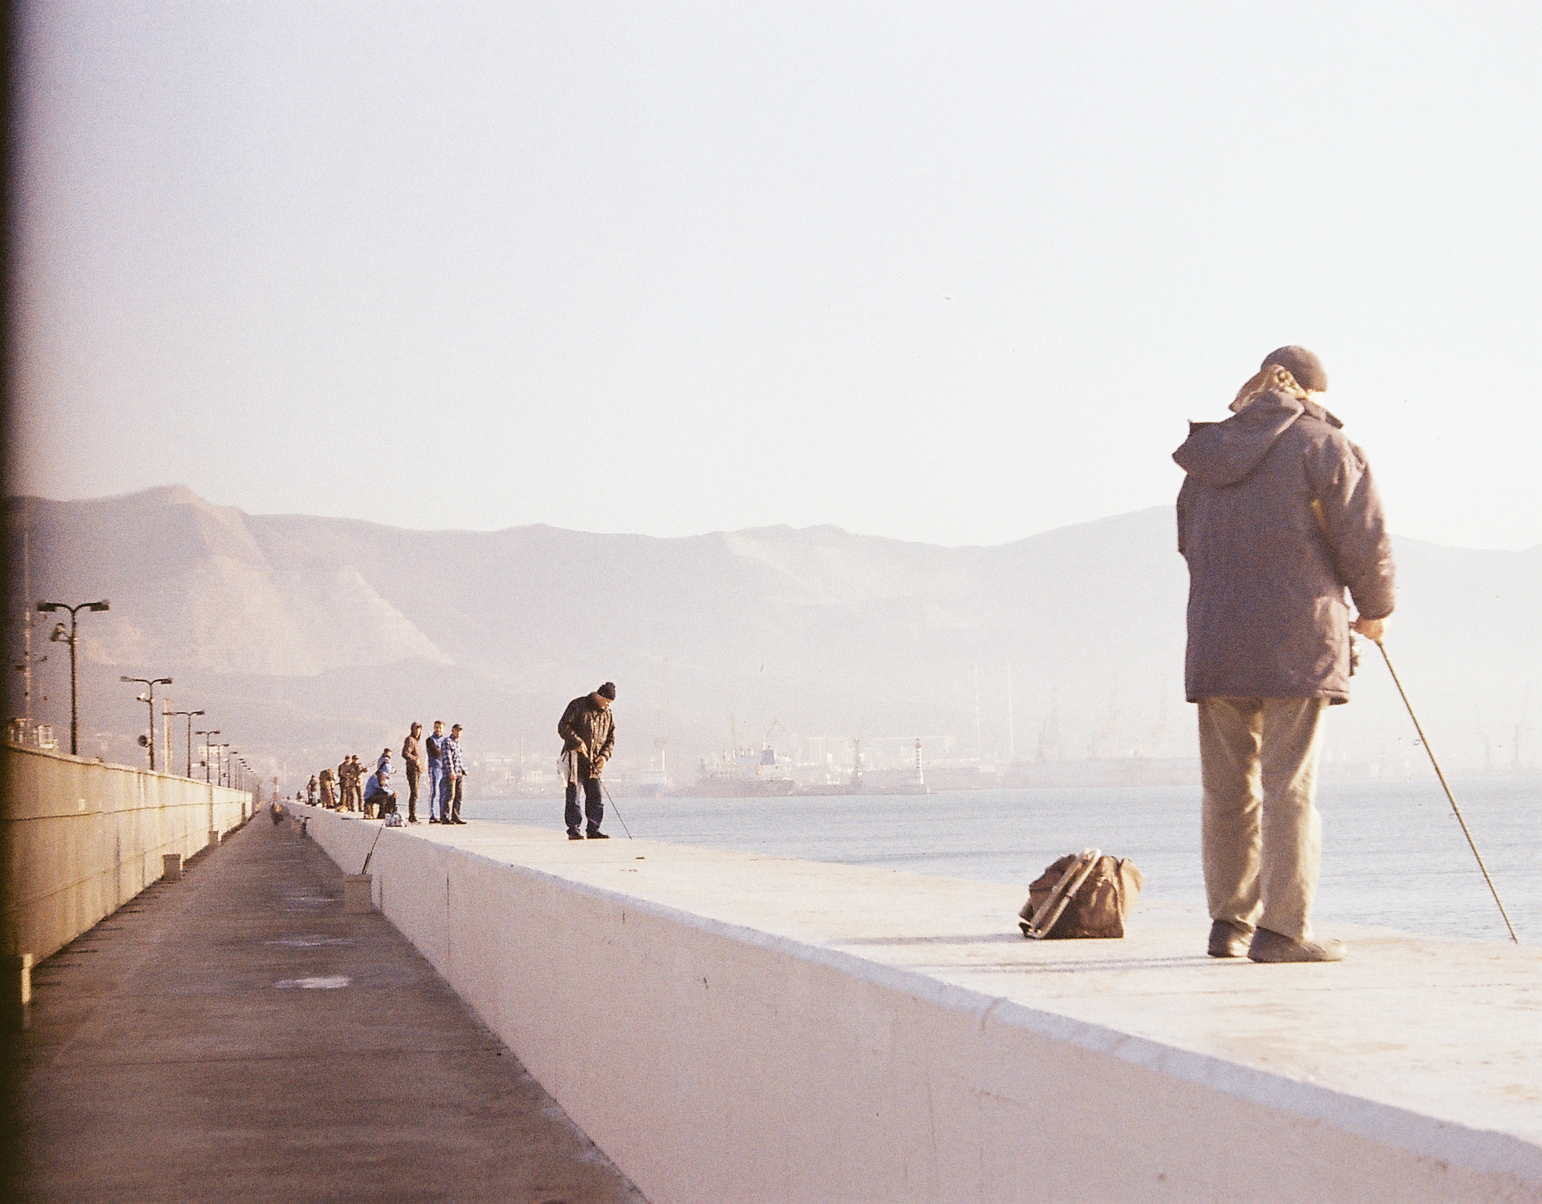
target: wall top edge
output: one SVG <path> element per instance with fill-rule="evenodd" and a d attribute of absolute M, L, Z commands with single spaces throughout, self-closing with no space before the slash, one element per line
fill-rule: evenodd
<path fill-rule="evenodd" d="M 1502 1130 L 1460 1123 L 1399 1105 L 1118 1028 L 951 981 L 921 969 L 884 962 L 844 948 L 820 945 L 798 937 L 701 914 L 680 906 L 576 878 L 441 839 L 428 839 L 407 829 L 385 829 L 290 800 L 285 804 L 293 813 L 318 817 L 318 827 L 341 831 L 356 826 L 359 841 L 384 836 L 373 861 L 384 869 L 383 852 L 410 855 L 417 848 L 425 855 L 490 868 L 608 903 L 627 911 L 826 967 L 937 1007 L 967 1014 L 982 1030 L 1019 1031 L 1060 1042 L 1413 1152 L 1482 1172 L 1504 1174 L 1542 1185 L 1542 1144 Z M 852 872 L 853 891 L 861 890 L 866 876 Z M 825 866 L 832 874 L 849 867 Z"/>

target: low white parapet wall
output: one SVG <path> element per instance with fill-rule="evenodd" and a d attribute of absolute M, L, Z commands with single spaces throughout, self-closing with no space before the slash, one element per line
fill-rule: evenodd
<path fill-rule="evenodd" d="M 164 853 L 188 858 L 210 845 L 212 833 L 231 832 L 251 816 L 251 794 L 183 778 L 41 750 L 6 744 L 4 751 L 5 806 L 0 846 L 6 850 L 3 939 L 8 954 L 31 954 L 35 961 L 45 958 L 103 919 L 162 876 Z"/>
<path fill-rule="evenodd" d="M 976 884 L 623 840 L 559 847 L 562 835 L 496 825 L 401 830 L 290 803 L 322 847 L 348 875 L 369 866 L 377 905 L 653 1204 L 1058 1201 L 1248 1201 L 1289 1202 L 1542 1200 L 1542 1153 L 1534 1104 L 1507 1100 L 1504 1078 L 1475 1085 L 1431 1071 L 1437 1092 L 1475 1091 L 1472 1124 L 1386 1102 L 1376 1094 L 1416 1099 L 1420 1080 L 1391 1079 L 1362 1096 L 1312 1082 L 1285 1039 L 1293 991 L 1333 991 L 1319 967 L 1225 967 L 1192 950 L 1181 957 L 1122 942 L 1054 942 L 1027 947 L 1010 925 L 1015 888 L 989 887 L 987 932 L 969 901 Z M 1203 1053 L 1203 1034 L 1173 1045 L 1075 1012 L 1113 1016 L 1205 1011 L 1240 1028 L 1242 1047 L 1261 1051 L 1252 1061 Z M 1078 976 L 1086 1000 L 1057 1011 L 1017 1002 L 1006 993 L 1062 990 Z M 1542 962 L 1533 954 L 1507 971 L 1540 984 Z M 1200 1003 L 1163 1001 L 1161 983 L 1179 981 Z M 1392 1055 L 1393 1067 L 1444 1056 L 1439 1048 Z M 1102 958 L 1123 958 L 1132 978 L 1102 978 Z M 733 900 L 695 911 L 659 901 L 690 898 Z M 1515 1072 L 1537 1099 L 1534 1054 Z M 777 917 L 773 932 L 735 921 L 760 914 Z M 1346 1069 L 1346 1082 L 1376 1073 L 1370 1064 Z M 915 915 L 931 916 L 926 936 L 915 935 Z M 1358 1056 L 1325 1050 L 1325 1066 Z M 846 935 L 821 942 L 821 925 Z"/>

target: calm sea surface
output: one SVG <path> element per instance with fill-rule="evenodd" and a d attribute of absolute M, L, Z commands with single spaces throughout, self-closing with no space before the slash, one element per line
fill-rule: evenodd
<path fill-rule="evenodd" d="M 1090 845 L 1134 860 L 1146 877 L 1143 898 L 1205 907 L 1200 863 L 1198 790 L 1193 787 L 1124 788 L 1112 787 L 946 792 L 928 796 L 799 797 L 778 799 L 633 798 L 617 795 L 615 802 L 635 837 L 798 858 L 1020 884 L 1025 887 L 1052 859 Z M 1324 782 L 1317 801 L 1324 820 L 1324 867 L 1313 924 L 1328 936 L 1334 920 L 1479 940 L 1508 940 L 1502 920 L 1437 781 Z M 1542 941 L 1542 780 L 1488 777 L 1452 782 L 1458 803 L 1523 943 Z M 561 828 L 561 799 L 481 800 L 466 803 L 467 818 Z M 607 808 L 606 830 L 625 839 L 614 808 Z"/>

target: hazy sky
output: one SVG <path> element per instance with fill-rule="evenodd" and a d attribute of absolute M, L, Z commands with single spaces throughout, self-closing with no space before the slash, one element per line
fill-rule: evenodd
<path fill-rule="evenodd" d="M 669 535 L 784 522 L 947 543 L 988 543 L 1172 500 L 1181 476 L 1169 458 L 1191 418 L 1215 418 L 1269 348 L 1299 341 L 1322 355 L 1333 383 L 1327 401 L 1370 455 L 1398 532 L 1443 542 L 1507 548 L 1542 544 L 1538 351 L 1542 322 L 1542 9 L 1533 4 L 578 4 L 138 3 L 49 0 L 24 17 L 18 486 L 51 497 L 102 496 L 175 481 L 246 511 L 347 515 L 413 527 L 495 528 L 532 522 Z"/>

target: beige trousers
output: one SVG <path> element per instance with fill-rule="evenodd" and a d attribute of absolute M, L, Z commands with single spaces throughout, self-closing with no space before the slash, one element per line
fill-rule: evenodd
<path fill-rule="evenodd" d="M 1198 711 L 1203 791 L 1203 861 L 1210 918 L 1266 928 L 1297 941 L 1311 940 L 1310 913 L 1321 867 L 1321 819 L 1314 803 L 1325 699 L 1212 697 L 1199 700 Z"/>

